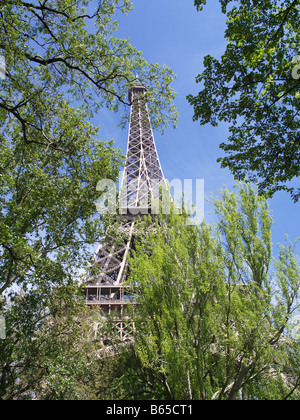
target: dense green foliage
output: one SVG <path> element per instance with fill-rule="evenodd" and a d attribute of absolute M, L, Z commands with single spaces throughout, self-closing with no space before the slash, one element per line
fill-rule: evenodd
<path fill-rule="evenodd" d="M 300 269 L 291 244 L 287 244 L 280 249 L 278 260 L 272 261 L 271 227 L 272 220 L 266 201 L 258 197 L 250 186 L 239 185 L 237 194 L 223 191 L 222 199 L 215 199 L 215 209 L 220 221 L 214 229 L 204 223 L 199 228 L 186 225 L 184 216 L 175 215 L 161 216 L 152 234 L 144 235 L 142 230 L 147 228 L 147 223 L 142 223 L 141 242 L 131 260 L 131 282 L 137 289 L 137 296 L 141 304 L 135 316 L 136 328 L 135 341 L 132 348 L 135 367 L 130 366 L 124 376 L 126 396 L 135 398 L 186 399 L 216 400 L 221 399 L 300 399 L 300 376 L 299 363 L 300 337 L 291 325 L 291 321 L 299 312 Z"/>
<path fill-rule="evenodd" d="M 1 397 L 5 399 L 112 399 L 116 400 L 131 399 L 179 400 L 300 399 L 300 371 L 299 298 L 300 266 L 291 243 L 280 246 L 278 259 L 272 258 L 271 217 L 267 202 L 258 196 L 249 185 L 237 185 L 238 192 L 223 191 L 221 199 L 213 199 L 219 220 L 215 227 L 204 224 L 199 227 L 187 225 L 187 215 L 176 215 L 173 207 L 170 215 L 159 215 L 154 227 L 150 219 L 139 222 L 139 238 L 130 259 L 130 276 L 127 283 L 135 290 L 138 306 L 133 306 L 127 328 L 132 330 L 132 340 L 121 344 L 114 318 L 103 318 L 98 312 L 79 308 L 80 299 L 75 290 L 61 288 L 44 300 L 45 307 L 51 309 L 51 318 L 46 311 L 41 313 L 40 294 L 34 293 L 21 297 L 10 310 L 8 321 L 8 339 L 0 342 L 2 362 L 8 360 L 3 366 L 0 385 Z"/>
<path fill-rule="evenodd" d="M 51 354 L 51 333 L 40 339 L 41 331 L 47 331 L 47 313 L 55 300 L 66 302 L 77 296 L 75 285 L 90 259 L 91 246 L 102 237 L 101 220 L 94 217 L 96 210 L 95 202 L 101 194 L 95 189 L 99 180 L 105 178 L 116 180 L 124 158 L 109 139 L 100 139 L 99 128 L 92 125 L 96 118 L 101 122 L 101 113 L 120 110 L 120 106 L 128 113 L 128 91 L 138 72 L 140 79 L 149 87 L 148 96 L 154 126 L 163 128 L 167 121 L 175 122 L 176 112 L 172 104 L 174 94 L 170 87 L 173 75 L 169 68 L 146 62 L 138 51 L 125 39 L 119 39 L 115 34 L 118 24 L 118 17 L 131 11 L 131 3 L 127 0 L 78 1 L 74 0 L 2 0 L 0 7 L 0 55 L 4 57 L 6 65 L 6 77 L 0 80 L 0 313 L 6 315 L 7 341 L 0 341 L 0 395 L 19 397 L 27 395 L 23 379 L 28 375 L 37 375 L 31 382 L 38 385 L 40 372 L 51 372 L 61 366 L 66 370 L 65 359 L 75 363 L 71 370 L 75 372 L 76 359 L 61 347 Z M 60 396 L 58 383 L 51 396 Z M 56 291 L 62 285 L 66 286 L 63 294 Z M 63 339 L 65 332 L 56 335 Z M 84 351 L 78 360 L 84 359 Z M 87 364 L 82 361 L 81 367 Z"/>
<path fill-rule="evenodd" d="M 120 154 L 110 143 L 97 140 L 98 128 L 93 127 L 89 121 L 104 106 L 116 111 L 120 103 L 125 103 L 128 89 L 135 76 L 134 71 L 139 71 L 141 77 L 150 88 L 150 98 L 155 91 L 156 102 L 151 109 L 160 115 L 158 124 L 165 121 L 159 110 L 163 103 L 164 110 L 172 112 L 170 82 L 172 78 L 170 70 L 146 63 L 139 52 L 126 41 L 111 36 L 117 25 L 115 15 L 118 5 L 125 13 L 131 7 L 127 0 L 122 6 L 118 0 L 107 0 L 100 2 L 97 10 L 93 14 L 89 11 L 93 4 L 89 1 L 37 1 L 30 3 L 16 0 L 1 3 L 1 20 L 0 51 L 5 58 L 7 66 L 6 80 L 1 80 L 0 112 L 1 128 L 0 134 L 1 236 L 1 267 L 0 288 L 1 292 L 15 284 L 24 285 L 30 276 L 31 282 L 38 281 L 47 282 L 42 275 L 59 278 L 61 264 L 51 263 L 60 260 L 77 269 L 74 265 L 74 258 L 79 255 L 77 244 L 81 247 L 86 242 L 93 242 L 99 235 L 99 223 L 91 221 L 90 216 L 95 213 L 96 187 L 98 181 L 103 178 L 115 179 L 121 160 Z M 161 96 L 154 86 L 164 89 L 165 97 Z M 65 256 L 66 245 L 70 252 Z M 50 252 L 53 257 L 49 263 Z"/>
<path fill-rule="evenodd" d="M 204 58 L 204 71 L 198 75 L 196 80 L 201 86 L 200 91 L 196 96 L 189 95 L 188 99 L 194 110 L 194 119 L 203 124 L 209 123 L 216 126 L 221 120 L 230 123 L 230 136 L 220 146 L 225 152 L 225 156 L 219 159 L 223 167 L 228 167 L 238 180 L 245 179 L 259 182 L 259 191 L 271 194 L 279 190 L 289 191 L 294 201 L 299 200 L 300 192 L 296 179 L 300 174 L 300 141 L 299 134 L 300 122 L 299 118 L 300 104 L 299 52 L 300 34 L 300 0 L 241 0 L 237 1 L 227 0 L 220 0 L 223 12 L 227 17 L 227 26 L 225 37 L 228 42 L 226 50 L 220 60 L 209 55 Z M 207 0 L 194 0 L 199 11 Z"/>

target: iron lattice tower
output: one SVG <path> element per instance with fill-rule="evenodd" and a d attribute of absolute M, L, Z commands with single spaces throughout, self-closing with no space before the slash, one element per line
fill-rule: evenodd
<path fill-rule="evenodd" d="M 166 184 L 156 148 L 147 106 L 147 90 L 137 78 L 129 93 L 129 100 L 131 104 L 131 109 L 126 162 L 119 198 L 120 215 L 118 216 L 118 230 L 126 239 L 117 245 L 114 240 L 103 241 L 96 252 L 85 283 L 85 289 L 86 305 L 98 307 L 103 314 L 108 314 L 114 311 L 118 319 L 117 326 L 122 340 L 126 340 L 126 333 L 123 322 L 126 317 L 126 306 L 132 302 L 132 293 L 125 283 L 128 272 L 128 255 L 134 243 L 135 231 L 134 226 L 138 216 L 151 214 L 153 200 L 159 199 L 161 186 Z"/>

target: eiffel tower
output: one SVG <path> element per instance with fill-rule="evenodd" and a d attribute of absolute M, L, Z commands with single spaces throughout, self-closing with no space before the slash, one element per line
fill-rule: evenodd
<path fill-rule="evenodd" d="M 114 240 L 103 241 L 96 252 L 85 282 L 85 292 L 86 302 L 88 306 L 99 308 L 103 315 L 113 313 L 117 318 L 117 327 L 121 340 L 125 342 L 127 334 L 124 319 L 126 319 L 126 307 L 134 302 L 133 294 L 129 287 L 124 284 L 127 278 L 129 269 L 128 260 L 130 249 L 134 246 L 135 232 L 135 225 L 138 217 L 155 212 L 153 203 L 160 198 L 160 186 L 167 186 L 158 156 L 147 106 L 147 90 L 137 78 L 129 93 L 129 100 L 131 107 L 126 163 L 120 193 L 119 201 L 120 213 L 118 217 L 118 232 L 127 238 L 117 245 Z"/>

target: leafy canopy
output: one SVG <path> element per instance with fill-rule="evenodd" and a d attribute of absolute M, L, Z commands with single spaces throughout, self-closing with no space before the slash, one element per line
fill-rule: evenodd
<path fill-rule="evenodd" d="M 154 126 L 162 129 L 170 121 L 174 124 L 177 114 L 173 104 L 174 93 L 170 86 L 174 76 L 170 68 L 147 62 L 128 40 L 116 37 L 118 17 L 131 11 L 132 5 L 128 0 L 79 1 L 75 0 L 2 0 L 0 14 L 0 55 L 4 57 L 6 66 L 5 79 L 0 78 L 0 313 L 5 315 L 8 341 L 0 341 L 0 394 L 16 398 L 25 398 L 26 388 L 31 389 L 33 383 L 40 385 L 41 377 L 47 376 L 53 386 L 49 391 L 53 398 L 61 395 L 59 388 L 66 390 L 75 377 L 84 377 L 89 360 L 86 351 L 72 350 L 72 342 L 78 342 L 79 327 L 69 334 L 70 342 L 64 338 L 70 331 L 57 325 L 57 343 L 52 335 L 48 308 L 63 302 L 72 306 L 78 295 L 78 281 L 91 256 L 91 246 L 102 237 L 102 221 L 94 217 L 96 210 L 95 202 L 99 197 L 96 187 L 99 180 L 105 178 L 116 180 L 124 158 L 109 139 L 100 139 L 101 131 L 91 123 L 97 118 L 101 119 L 104 112 L 125 110 L 128 115 L 128 90 L 138 73 L 141 81 L 147 85 L 150 110 Z M 67 380 L 66 360 L 74 375 Z M 50 348 L 56 345 L 57 349 L 51 353 Z"/>
<path fill-rule="evenodd" d="M 299 114 L 300 106 L 299 48 L 300 38 L 299 27 L 300 19 L 299 0 L 270 0 L 266 1 L 254 0 L 220 0 L 223 13 L 227 15 L 227 28 L 224 36 L 228 42 L 226 50 L 220 60 L 209 55 L 204 58 L 204 71 L 195 78 L 201 86 L 200 92 L 195 96 L 189 95 L 188 100 L 194 109 L 194 120 L 199 120 L 201 124 L 209 123 L 216 126 L 220 120 L 230 123 L 230 136 L 219 147 L 225 151 L 225 157 L 220 158 L 221 165 L 230 169 L 238 180 L 248 179 L 259 183 L 259 191 L 271 195 L 280 190 L 287 190 L 295 202 L 300 198 L 300 190 L 296 181 L 300 174 L 300 144 L 299 129 L 300 125 Z M 206 4 L 206 0 L 195 0 L 198 11 Z"/>
<path fill-rule="evenodd" d="M 131 4 L 128 0 L 78 1 L 70 0 L 36 1 L 6 0 L 1 4 L 0 19 L 0 52 L 6 60 L 6 78 L 0 81 L 0 233 L 0 293 L 17 284 L 23 287 L 28 283 L 45 285 L 60 282 L 65 277 L 70 279 L 84 263 L 80 259 L 84 253 L 84 246 L 99 240 L 101 235 L 100 222 L 92 217 L 96 210 L 95 202 L 99 195 L 96 191 L 97 182 L 103 178 L 115 179 L 123 159 L 119 151 L 114 149 L 112 142 L 99 140 L 99 127 L 94 127 L 90 121 L 105 107 L 113 111 L 128 104 L 127 94 L 137 72 L 149 89 L 150 108 L 156 126 L 162 127 L 170 119 L 174 121 L 176 113 L 172 104 L 174 94 L 170 87 L 173 76 L 171 69 L 146 62 L 138 51 L 125 39 L 120 39 L 114 36 L 117 26 L 117 14 L 130 12 Z"/>
<path fill-rule="evenodd" d="M 134 362 L 128 364 L 128 369 L 116 383 L 116 387 L 124 391 L 126 397 L 184 400 L 189 399 L 212 400 L 261 399 L 298 399 L 300 386 L 299 353 L 300 338 L 291 322 L 299 312 L 299 288 L 300 270 L 298 260 L 293 251 L 293 245 L 288 243 L 280 248 L 279 258 L 273 264 L 271 234 L 272 220 L 267 202 L 259 197 L 249 185 L 239 184 L 236 192 L 222 191 L 222 198 L 214 198 L 215 210 L 219 220 L 215 228 L 204 223 L 199 228 L 186 225 L 185 216 L 176 215 L 174 211 L 169 216 L 161 215 L 150 235 L 148 221 L 141 224 L 140 242 L 130 260 L 130 284 L 136 288 L 136 295 L 140 305 L 133 315 L 136 331 L 131 357 Z"/>

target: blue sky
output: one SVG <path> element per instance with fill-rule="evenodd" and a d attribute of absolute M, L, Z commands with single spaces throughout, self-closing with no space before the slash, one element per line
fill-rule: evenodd
<path fill-rule="evenodd" d="M 203 70 L 203 57 L 208 54 L 219 58 L 224 52 L 227 44 L 223 34 L 226 28 L 226 17 L 221 13 L 219 0 L 210 0 L 202 12 L 197 12 L 194 6 L 194 0 L 133 0 L 134 10 L 127 16 L 121 16 L 118 33 L 119 37 L 129 37 L 132 44 L 143 52 L 144 57 L 149 61 L 165 64 L 172 68 L 177 77 L 172 86 L 177 93 L 175 104 L 179 112 L 178 129 L 168 128 L 163 136 L 156 132 L 154 134 L 159 155 L 165 176 L 169 181 L 175 178 L 184 179 L 205 179 L 205 196 L 219 195 L 221 189 L 225 184 L 231 191 L 235 182 L 230 172 L 226 169 L 221 169 L 217 159 L 223 153 L 219 148 L 219 144 L 227 138 L 229 128 L 223 123 L 215 128 L 208 125 L 202 126 L 197 122 L 193 122 L 193 110 L 186 100 L 187 94 L 195 94 L 200 90 L 194 78 Z M 274 254 L 278 253 L 277 242 L 284 243 L 286 233 L 291 241 L 295 241 L 300 235 L 300 226 L 299 217 L 300 203 L 294 205 L 288 193 L 281 192 L 269 201 L 274 221 L 273 232 Z M 99 120 L 102 129 L 101 138 L 113 138 L 116 145 L 126 153 L 127 131 L 116 127 L 119 121 L 117 116 L 105 114 L 105 118 Z M 210 223 L 215 220 L 212 214 L 212 205 L 205 203 L 205 220 Z M 298 256 L 300 253 L 300 243 L 297 248 Z"/>

